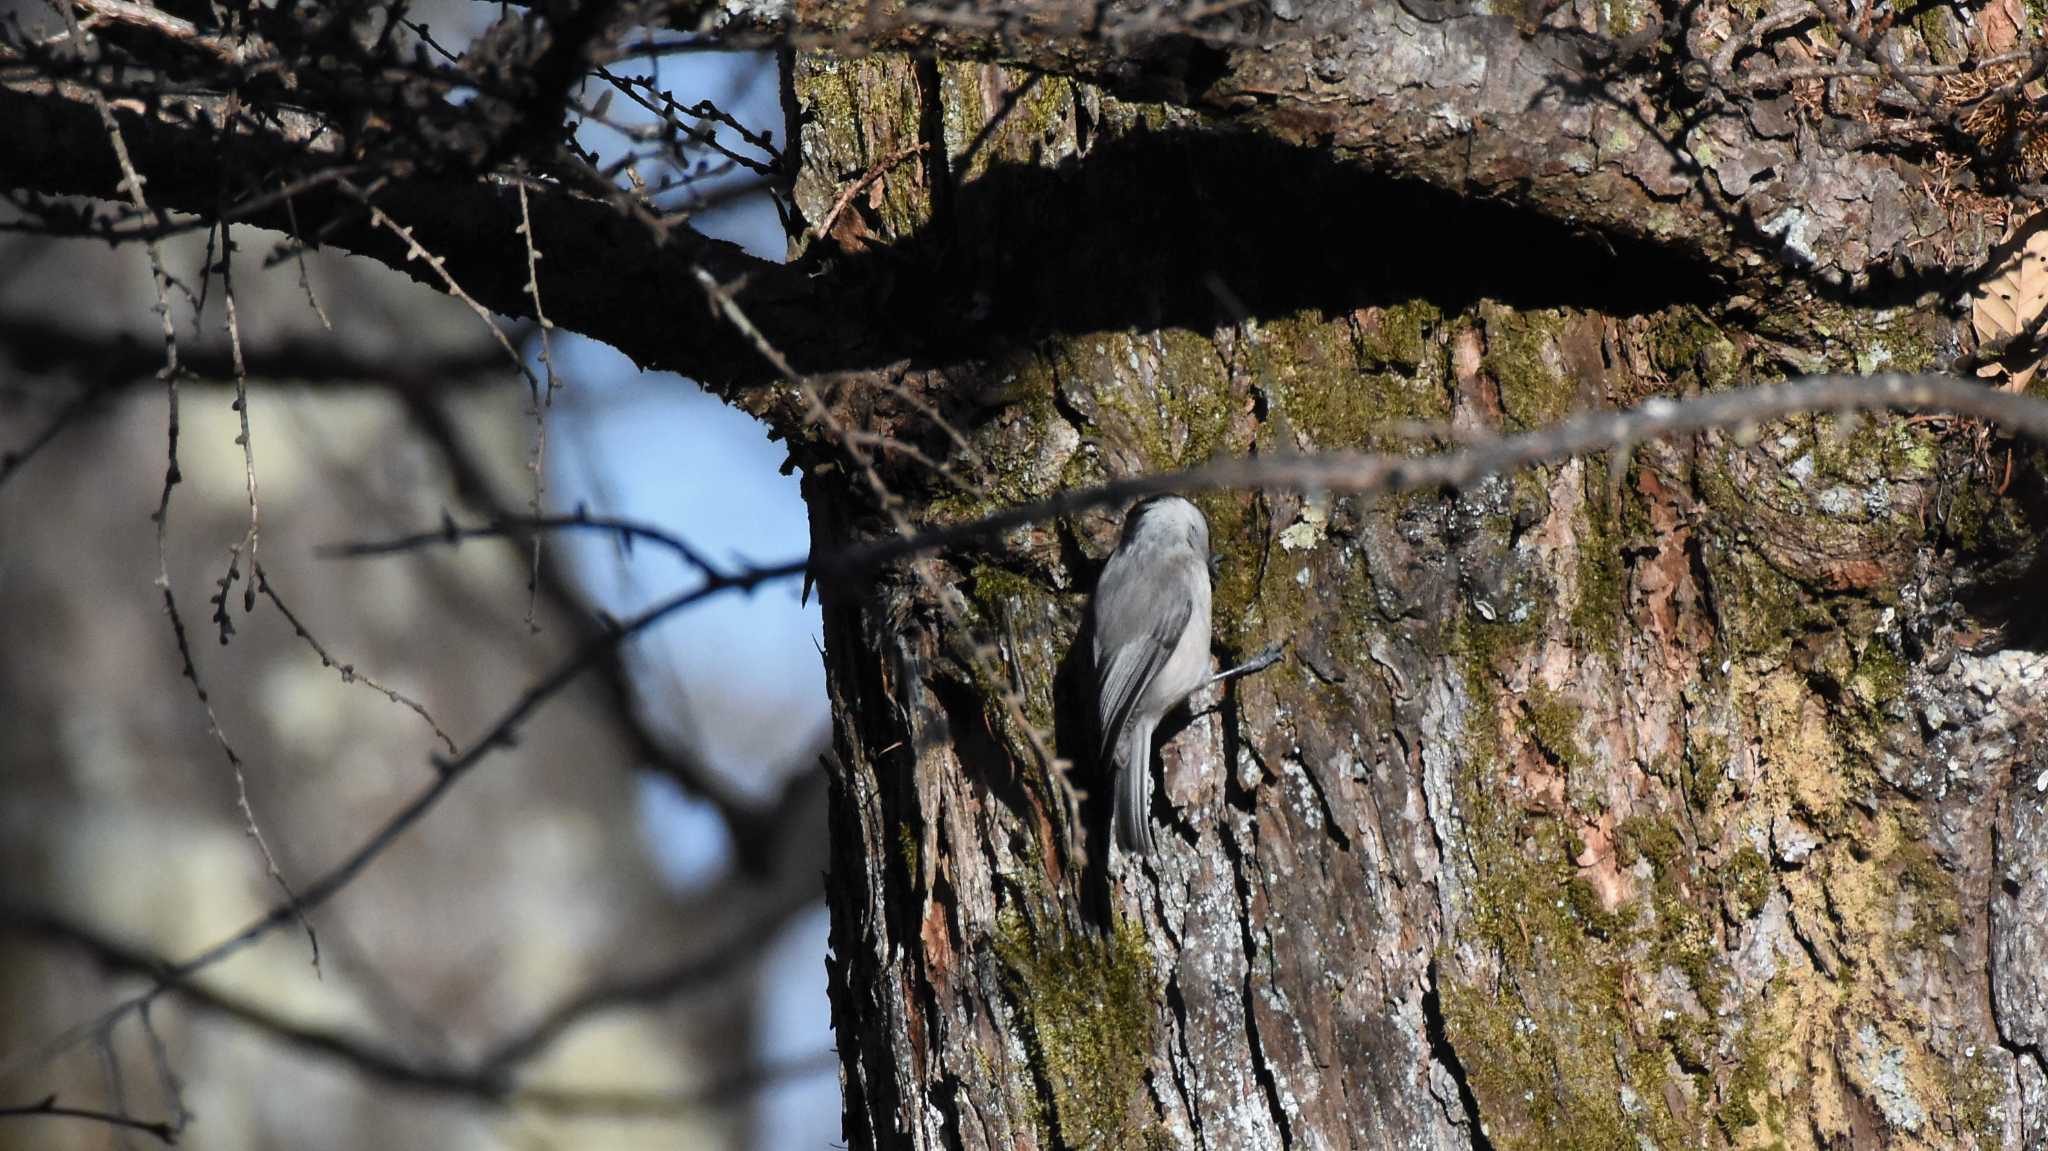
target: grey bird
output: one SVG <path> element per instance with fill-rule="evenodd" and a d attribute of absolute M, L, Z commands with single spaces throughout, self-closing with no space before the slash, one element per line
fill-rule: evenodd
<path fill-rule="evenodd" d="M 1126 851 L 1150 855 L 1154 845 L 1150 816 L 1152 786 L 1151 743 L 1159 722 L 1208 681 L 1211 626 L 1211 580 L 1208 524 L 1201 511 L 1183 497 L 1159 496 L 1140 501 L 1126 515 L 1119 544 L 1102 572 L 1094 596 L 1094 648 L 1104 764 L 1114 769 L 1113 815 L 1118 841 Z"/>

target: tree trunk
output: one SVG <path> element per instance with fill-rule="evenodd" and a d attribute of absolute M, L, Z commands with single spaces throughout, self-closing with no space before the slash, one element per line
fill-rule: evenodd
<path fill-rule="evenodd" d="M 1291 642 L 1282 666 L 1195 699 L 1192 719 L 1167 727 L 1158 855 L 1135 859 L 1109 850 L 1080 627 L 1118 516 L 1087 514 L 895 570 L 870 588 L 825 587 L 827 659 L 839 723 L 833 825 L 831 981 L 852 1147 L 2041 1147 L 2047 1144 L 2048 764 L 2035 735 L 2048 691 L 2024 597 L 2040 531 L 2038 462 L 1960 421 L 1815 417 L 1495 478 L 1461 492 L 1376 500 L 1264 493 L 1202 496 L 1222 563 L 1214 616 L 1220 658 Z M 949 335 L 882 369 L 829 378 L 837 417 L 887 438 L 873 469 L 911 520 L 958 521 L 1071 485 L 1234 455 L 1348 448 L 1420 451 L 1656 395 L 1719 389 L 1821 367 L 1926 369 L 1955 336 L 1935 302 L 1895 310 L 1803 297 L 1763 310 L 1667 249 L 1624 249 L 1424 188 L 1375 182 L 1311 153 L 1198 129 L 1183 113 L 992 65 L 799 57 L 793 92 L 804 123 L 800 206 L 846 247 L 917 254 L 868 268 L 878 312 L 942 317 Z M 892 530 L 860 461 L 817 430 L 797 446 L 821 552 Z M 1066 758 L 1085 801 L 1073 824 L 1048 750 Z M 918 462 L 950 454 L 955 482 Z M 967 172 L 951 171 L 995 117 Z"/>

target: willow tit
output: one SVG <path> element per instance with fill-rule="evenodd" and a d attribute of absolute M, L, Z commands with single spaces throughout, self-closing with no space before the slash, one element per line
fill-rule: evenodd
<path fill-rule="evenodd" d="M 1181 496 L 1160 496 L 1142 500 L 1127 513 L 1119 543 L 1102 574 L 1094 595 L 1094 650 L 1104 765 L 1115 770 L 1114 813 L 1118 841 L 1126 850 L 1148 855 L 1154 849 L 1150 818 L 1152 737 L 1162 719 L 1208 681 L 1211 628 L 1211 578 L 1208 525 L 1201 511 Z"/>
<path fill-rule="evenodd" d="M 1276 643 L 1242 665 L 1209 675 L 1212 581 L 1220 557 L 1210 554 L 1208 524 L 1202 512 L 1183 497 L 1167 495 L 1141 499 L 1126 515 L 1120 540 L 1100 577 L 1093 597 L 1094 645 L 1103 764 L 1115 772 L 1114 813 L 1118 841 L 1128 851 L 1148 855 L 1154 850 L 1149 808 L 1152 787 L 1151 742 L 1160 721 L 1199 689 L 1272 666 L 1281 659 L 1282 645 Z"/>

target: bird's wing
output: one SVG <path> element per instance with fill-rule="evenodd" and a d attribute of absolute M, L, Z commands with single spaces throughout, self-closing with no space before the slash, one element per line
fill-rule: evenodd
<path fill-rule="evenodd" d="M 1102 706 L 1102 760 L 1112 761 L 1118 740 L 1139 700 L 1176 649 L 1193 613 L 1193 599 L 1184 582 L 1174 581 L 1174 590 L 1161 602 L 1148 630 L 1136 630 L 1144 621 L 1132 618 L 1132 612 L 1115 610 L 1129 605 L 1112 604 L 1098 618 L 1099 677 Z M 1124 620 L 1135 626 L 1118 627 Z"/>

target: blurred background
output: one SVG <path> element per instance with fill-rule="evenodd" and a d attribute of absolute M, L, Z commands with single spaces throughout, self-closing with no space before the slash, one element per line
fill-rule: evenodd
<path fill-rule="evenodd" d="M 182 354 L 209 379 L 181 387 L 181 473 L 164 530 L 164 564 L 208 703 L 187 683 L 158 582 L 156 508 L 165 467 L 166 411 L 154 291 L 142 249 L 0 232 L 0 558 L 0 1107 L 57 1102 L 186 1125 L 180 1144 L 201 1147 L 837 1147 L 840 1099 L 824 987 L 824 790 L 818 762 L 829 736 L 817 614 L 787 583 L 711 601 L 638 637 L 548 703 L 317 915 L 318 969 L 305 931 L 281 930 L 140 1011 L 110 1016 L 154 959 L 182 960 L 229 935 L 279 900 L 241 799 L 286 881 L 303 884 L 348 854 L 434 777 L 430 759 L 483 733 L 532 684 L 606 626 L 691 585 L 693 575 L 663 550 L 594 533 L 545 537 L 535 587 L 526 539 L 484 539 L 370 559 L 326 559 L 317 547 L 528 514 L 534 493 L 535 417 L 527 383 L 467 306 L 378 265 L 324 252 L 273 260 L 283 236 L 238 229 L 232 275 L 250 377 L 249 423 L 260 509 L 259 559 L 275 596 L 244 610 L 248 556 L 218 607 L 213 598 L 250 521 L 219 281 L 198 231 L 164 245 Z M 534 371 L 561 384 L 543 413 L 542 511 L 633 518 L 679 534 L 716 559 L 789 560 L 809 547 L 798 483 L 760 425 L 673 376 L 643 374 L 605 345 L 499 320 Z M 691 118 L 708 137 L 692 156 L 646 146 L 650 108 L 621 95 L 578 138 L 646 187 L 674 183 L 667 207 L 715 199 L 693 225 L 778 259 L 788 246 L 781 214 L 744 158 L 770 159 L 714 114 Z M 783 136 L 772 57 L 683 54 L 614 70 L 628 89 L 711 103 L 743 128 Z M 0 1120 L 0 1147 L 147 1147 L 150 1134 L 41 1116 Z M 451 47 L 496 15 L 496 7 L 443 0 L 411 11 Z"/>

